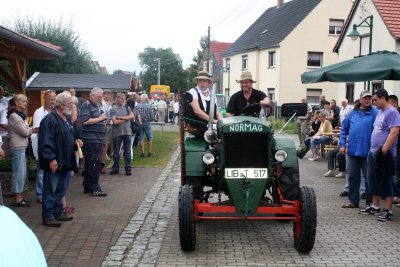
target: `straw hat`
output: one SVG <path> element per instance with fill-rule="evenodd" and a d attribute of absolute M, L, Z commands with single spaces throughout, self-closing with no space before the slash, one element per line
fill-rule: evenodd
<path fill-rule="evenodd" d="M 242 81 L 246 80 L 250 80 L 254 83 L 256 83 L 256 81 L 252 79 L 252 75 L 250 71 L 242 71 L 240 78 L 241 79 L 237 79 L 236 82 L 239 83 Z"/>
<path fill-rule="evenodd" d="M 212 76 L 206 71 L 199 71 L 198 74 L 199 75 L 192 80 L 196 83 L 197 83 L 197 80 L 200 79 L 205 79 L 209 81 L 209 83 L 212 83 Z"/>

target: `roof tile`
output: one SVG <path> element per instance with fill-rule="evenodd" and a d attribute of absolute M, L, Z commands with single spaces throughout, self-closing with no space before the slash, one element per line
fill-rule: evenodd
<path fill-rule="evenodd" d="M 229 48 L 232 43 L 224 42 L 211 41 L 210 43 L 210 47 L 214 54 L 219 65 L 222 66 L 222 60 L 221 55 L 225 50 Z"/>
<path fill-rule="evenodd" d="M 389 30 L 396 39 L 400 39 L 400 1 L 398 0 L 374 0 L 375 5 L 377 8 L 381 16 Z"/>

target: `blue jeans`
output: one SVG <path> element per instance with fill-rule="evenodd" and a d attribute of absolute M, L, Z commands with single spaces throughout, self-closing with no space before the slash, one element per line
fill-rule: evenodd
<path fill-rule="evenodd" d="M 348 171 L 349 177 L 349 202 L 355 205 L 358 205 L 360 200 L 360 194 L 361 174 L 361 170 L 362 172 L 363 173 L 367 173 L 367 158 L 363 157 L 352 156 L 348 155 L 347 160 Z"/>
<path fill-rule="evenodd" d="M 366 178 L 367 178 L 365 173 L 361 172 L 361 177 L 360 190 L 360 194 L 362 193 L 366 193 Z M 347 192 L 349 192 L 349 168 L 347 163 L 346 165 L 346 169 L 345 182 L 345 186 L 344 190 Z M 346 155 L 346 161 L 348 161 L 348 155 Z"/>
<path fill-rule="evenodd" d="M 399 142 L 398 140 L 397 153 L 397 154 L 395 162 L 396 166 L 395 167 L 395 174 L 393 177 L 393 195 L 399 197 L 400 197 L 400 151 Z"/>
<path fill-rule="evenodd" d="M 171 124 L 175 124 L 175 118 L 178 117 L 179 113 L 173 113 L 173 116 L 171 120 Z"/>
<path fill-rule="evenodd" d="M 42 216 L 43 220 L 47 220 L 59 217 L 63 211 L 63 205 L 61 200 L 63 196 L 65 196 L 66 191 L 67 187 L 66 180 L 67 172 L 59 172 L 53 173 L 50 171 L 44 171 L 43 182 L 42 207 Z"/>
<path fill-rule="evenodd" d="M 89 193 L 96 191 L 100 191 L 101 189 L 99 183 L 100 167 L 101 143 L 86 143 L 82 148 L 84 156 L 84 163 L 85 161 L 84 170 L 84 192 Z"/>
<path fill-rule="evenodd" d="M 18 149 L 11 148 L 10 151 L 12 159 L 12 178 L 11 189 L 12 193 L 22 193 L 23 191 L 24 186 L 26 178 L 26 173 L 27 167 L 26 158 L 25 154 L 26 148 L 16 148 Z"/>
<path fill-rule="evenodd" d="M 316 145 L 320 144 L 324 144 L 329 143 L 330 138 L 325 136 L 321 136 L 319 137 L 321 138 L 317 139 L 312 138 L 310 143 L 311 149 L 315 148 L 316 146 Z"/>
<path fill-rule="evenodd" d="M 120 156 L 119 155 L 121 144 L 122 142 L 124 151 L 125 168 L 125 171 L 130 171 L 131 169 L 131 148 L 132 136 L 128 135 L 124 135 L 113 138 L 114 146 L 114 154 L 113 159 L 114 163 L 113 166 L 113 170 L 115 170 L 119 171 L 119 160 Z"/>
<path fill-rule="evenodd" d="M 42 198 L 43 184 L 43 180 L 44 170 L 40 168 L 39 163 L 37 160 L 36 180 L 36 194 L 37 198 Z"/>

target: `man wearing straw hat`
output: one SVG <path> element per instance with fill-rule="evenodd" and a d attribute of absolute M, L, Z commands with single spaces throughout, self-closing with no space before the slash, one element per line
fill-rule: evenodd
<path fill-rule="evenodd" d="M 236 82 L 240 83 L 241 91 L 237 92 L 232 95 L 228 104 L 226 112 L 226 116 L 229 117 L 233 115 L 236 116 L 242 115 L 249 116 L 260 113 L 261 107 L 269 105 L 270 101 L 264 92 L 254 89 L 252 86 L 256 81 L 252 79 L 252 75 L 250 71 L 243 71 L 241 74 L 240 79 L 236 80 Z M 259 103 L 261 106 L 255 105 L 251 106 L 249 105 Z M 246 106 L 249 106 L 246 110 L 242 111 Z"/>

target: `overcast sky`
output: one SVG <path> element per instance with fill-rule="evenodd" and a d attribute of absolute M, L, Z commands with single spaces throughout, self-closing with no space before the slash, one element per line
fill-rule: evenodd
<path fill-rule="evenodd" d="M 204 0 L 200 1 L 184 0 L 122 0 L 106 1 L 78 0 L 61 1 L 47 0 L 13 0 L 0 7 L 0 23 L 5 26 L 3 21 L 12 21 L 19 13 L 23 15 L 29 14 L 35 17 L 42 16 L 46 19 L 54 19 L 58 21 L 61 16 L 68 21 L 72 18 L 75 32 L 101 66 L 105 66 L 110 73 L 118 69 L 140 72 L 141 68 L 138 61 L 138 54 L 144 51 L 144 47 L 164 48 L 171 47 L 175 53 L 179 54 L 185 68 L 192 64 L 192 57 L 196 54 L 201 36 L 207 35 L 207 27 L 211 26 L 211 40 L 226 42 L 233 42 L 268 8 L 277 4 L 277 0 Z"/>

